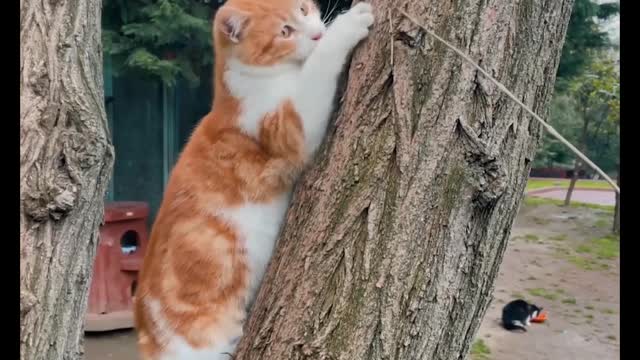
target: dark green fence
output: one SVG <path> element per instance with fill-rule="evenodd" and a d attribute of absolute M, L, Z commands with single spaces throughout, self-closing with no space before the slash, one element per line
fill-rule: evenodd
<path fill-rule="evenodd" d="M 152 221 L 161 201 L 165 183 L 178 155 L 197 123 L 210 109 L 212 96 L 211 83 L 211 74 L 203 74 L 200 86 L 196 88 L 189 88 L 186 84 L 180 83 L 173 88 L 166 87 L 159 81 L 152 81 L 132 75 L 113 77 L 109 63 L 106 59 L 105 64 L 105 101 L 116 157 L 112 179 L 107 196 L 107 201 L 147 201 L 151 208 L 150 222 Z"/>

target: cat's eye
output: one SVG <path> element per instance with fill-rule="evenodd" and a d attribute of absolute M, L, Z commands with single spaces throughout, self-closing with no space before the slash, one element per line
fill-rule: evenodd
<path fill-rule="evenodd" d="M 294 30 L 291 26 L 287 25 L 286 25 L 282 28 L 281 32 L 281 36 L 284 38 L 289 38 L 292 34 Z"/>
<path fill-rule="evenodd" d="M 301 13 L 305 16 L 307 16 L 307 12 L 308 13 L 307 9 L 304 5 L 300 7 L 300 9 Z"/>

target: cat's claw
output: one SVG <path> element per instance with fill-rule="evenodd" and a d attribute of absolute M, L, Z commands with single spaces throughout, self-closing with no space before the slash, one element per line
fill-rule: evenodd
<path fill-rule="evenodd" d="M 372 21 L 370 25 L 372 24 L 373 20 L 373 13 L 372 15 L 373 9 L 371 5 L 371 4 L 363 2 L 359 2 L 352 8 L 347 12 L 352 12 L 359 15 L 371 15 L 371 19 Z"/>
<path fill-rule="evenodd" d="M 337 17 L 332 26 L 335 33 L 336 32 L 340 34 L 336 37 L 344 41 L 349 41 L 348 47 L 353 47 L 368 35 L 370 26 L 374 23 L 374 18 L 371 4 L 360 2 L 345 13 Z"/>
<path fill-rule="evenodd" d="M 345 14 L 345 15 L 350 17 L 352 22 L 358 29 L 360 33 L 364 33 L 363 39 L 367 34 L 368 36 L 369 28 L 373 23 L 374 19 L 372 6 L 368 3 L 363 2 L 359 2 Z"/>

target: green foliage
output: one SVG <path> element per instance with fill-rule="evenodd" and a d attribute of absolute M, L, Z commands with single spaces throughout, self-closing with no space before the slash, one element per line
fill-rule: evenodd
<path fill-rule="evenodd" d="M 569 92 L 577 102 L 577 107 L 582 112 L 581 116 L 586 133 L 583 135 L 588 155 L 603 168 L 609 171 L 616 169 L 619 156 L 619 138 L 618 134 L 619 124 L 620 90 L 619 83 L 620 83 L 619 74 L 612 60 L 604 58 L 592 62 L 583 74 L 573 79 L 569 85 Z"/>
<path fill-rule="evenodd" d="M 565 138 L 585 151 L 586 155 L 607 172 L 616 171 L 619 157 L 619 120 L 620 100 L 619 73 L 614 62 L 610 59 L 601 56 L 590 63 L 579 75 L 572 78 L 566 85 L 566 90 L 558 92 L 552 101 L 550 122 Z M 565 146 L 553 138 L 547 137 L 538 153 L 534 162 L 534 166 L 541 167 L 549 167 L 558 166 L 570 168 L 575 157 Z"/>
<path fill-rule="evenodd" d="M 619 12 L 619 6 L 614 3 L 610 3 L 599 5 L 591 0 L 576 0 L 572 12 L 568 27 L 557 76 L 560 89 L 570 78 L 579 74 L 586 68 L 593 59 L 594 51 L 604 49 L 610 45 L 607 35 L 599 26 L 597 20 L 605 20 L 615 15 Z"/>
<path fill-rule="evenodd" d="M 576 101 L 570 96 L 565 94 L 559 93 L 552 99 L 549 123 L 565 137 L 569 141 L 575 144 L 578 139 L 581 120 L 580 115 L 576 109 Z M 558 140 L 550 136 L 546 136 L 541 147 L 538 152 L 533 163 L 533 167 L 561 167 L 568 168 L 572 167 L 574 156 L 570 150 Z"/>
<path fill-rule="evenodd" d="M 605 171 L 609 172 L 617 170 L 619 142 L 617 122 L 619 122 L 619 77 L 612 61 L 603 58 L 602 53 L 611 46 L 607 33 L 601 29 L 599 21 L 605 20 L 619 13 L 618 3 L 597 4 L 592 0 L 575 0 L 566 36 L 556 80 L 556 94 L 552 100 L 549 123 L 555 128 L 568 140 L 579 147 L 586 150 L 586 154 Z M 546 136 L 532 166 L 537 167 L 557 167 L 572 168 L 575 157 L 567 148 L 554 138 Z"/>
<path fill-rule="evenodd" d="M 106 56 L 111 55 L 115 75 L 119 75 L 132 71 L 153 78 L 158 78 L 171 87 L 181 78 L 194 86 L 199 83 L 198 73 L 205 67 L 211 65 L 213 57 L 211 46 L 211 30 L 210 19 L 212 15 L 212 5 L 206 0 L 201 1 L 191 0 L 103 0 L 103 42 Z"/>
<path fill-rule="evenodd" d="M 574 95 L 587 109 L 603 111 L 607 113 L 607 119 L 611 125 L 616 125 L 619 121 L 620 97 L 620 85 L 619 73 L 613 61 L 607 58 L 603 58 L 593 62 L 586 72 L 573 80 L 571 90 Z"/>

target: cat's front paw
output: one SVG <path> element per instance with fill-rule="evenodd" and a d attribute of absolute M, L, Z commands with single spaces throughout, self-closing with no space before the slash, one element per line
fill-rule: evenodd
<path fill-rule="evenodd" d="M 371 4 L 360 2 L 345 13 L 337 17 L 333 25 L 330 29 L 335 32 L 336 38 L 346 42 L 346 45 L 350 48 L 356 45 L 368 35 L 370 26 L 374 23 L 374 18 Z"/>

